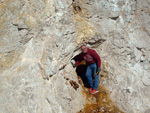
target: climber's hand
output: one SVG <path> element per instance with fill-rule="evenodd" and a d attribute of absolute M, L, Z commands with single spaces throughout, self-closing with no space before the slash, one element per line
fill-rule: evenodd
<path fill-rule="evenodd" d="M 73 60 L 71 60 L 71 63 L 74 69 L 76 66 L 75 65 L 75 61 Z"/>
<path fill-rule="evenodd" d="M 101 69 L 102 68 L 98 68 L 96 74 L 94 74 L 94 77 L 100 73 Z"/>
<path fill-rule="evenodd" d="M 99 66 L 98 70 L 98 74 L 101 70 L 101 69 Z"/>

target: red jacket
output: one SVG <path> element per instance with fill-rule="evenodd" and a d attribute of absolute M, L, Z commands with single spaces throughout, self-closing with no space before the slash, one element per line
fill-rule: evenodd
<path fill-rule="evenodd" d="M 83 53 L 83 52 L 80 53 L 78 58 L 76 62 L 75 61 L 75 66 L 77 66 L 82 60 L 86 60 L 87 64 L 90 65 L 90 64 L 97 63 L 98 69 L 101 65 L 101 60 L 99 55 L 97 54 L 95 50 L 91 49 L 88 48 L 87 53 Z"/>

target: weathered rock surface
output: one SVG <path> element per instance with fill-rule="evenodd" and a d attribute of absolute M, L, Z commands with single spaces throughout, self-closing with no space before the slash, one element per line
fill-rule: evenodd
<path fill-rule="evenodd" d="M 70 81 L 73 81 L 78 84 L 76 73 L 69 62 L 71 58 L 80 52 L 79 48 L 82 43 L 86 43 L 91 47 L 97 50 L 101 57 L 105 68 L 106 68 L 109 73 L 109 77 L 100 83 L 110 90 L 112 99 L 121 110 L 127 113 L 149 113 L 150 109 L 150 30 L 150 4 L 149 0 L 79 0 L 31 0 L 33 1 L 25 0 L 14 0 L 13 2 L 10 0 L 0 0 L 0 110 L 4 113 L 21 113 L 25 112 L 34 113 L 74 113 L 83 108 L 86 103 L 81 91 L 82 89 L 80 85 L 77 89 L 71 86 Z"/>

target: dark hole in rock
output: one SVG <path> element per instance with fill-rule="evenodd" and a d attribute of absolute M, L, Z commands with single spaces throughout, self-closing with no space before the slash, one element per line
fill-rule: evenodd
<path fill-rule="evenodd" d="M 78 87 L 79 89 L 79 86 L 75 81 L 71 80 L 70 79 L 70 83 L 72 87 L 73 87 L 76 91 Z"/>
<path fill-rule="evenodd" d="M 104 77 L 104 75 L 101 75 L 101 77 Z"/>
<path fill-rule="evenodd" d="M 145 61 L 141 60 L 140 60 L 141 63 Z"/>
<path fill-rule="evenodd" d="M 28 30 L 28 28 L 18 28 L 18 31 L 24 30 Z"/>
<path fill-rule="evenodd" d="M 135 47 L 140 51 L 142 50 L 142 48 Z"/>
<path fill-rule="evenodd" d="M 52 77 L 54 75 L 49 75 L 49 77 Z"/>
<path fill-rule="evenodd" d="M 109 96 L 109 93 L 103 86 L 99 85 L 99 89 L 98 87 L 99 92 L 95 94 L 92 95 L 87 92 L 85 87 L 83 87 L 83 94 L 85 94 L 87 98 L 86 98 L 89 103 L 86 104 L 84 108 L 85 109 L 83 109 L 76 113 L 125 113 L 120 110 L 119 109 L 113 102 L 113 100 L 112 102 Z M 96 103 L 91 101 L 91 100 L 93 96 L 96 100 Z"/>
<path fill-rule="evenodd" d="M 64 78 L 64 79 L 69 80 L 69 78 L 65 77 Z"/>
<path fill-rule="evenodd" d="M 69 78 L 66 78 L 66 80 L 69 80 Z"/>
<path fill-rule="evenodd" d="M 120 17 L 118 16 L 116 17 L 111 17 L 112 20 L 116 20 Z"/>
<path fill-rule="evenodd" d="M 81 11 L 81 10 L 80 6 L 76 6 L 74 7 L 75 11 Z"/>
<path fill-rule="evenodd" d="M 81 10 L 81 8 L 78 3 L 73 3 L 72 5 L 75 12 L 80 12 Z"/>

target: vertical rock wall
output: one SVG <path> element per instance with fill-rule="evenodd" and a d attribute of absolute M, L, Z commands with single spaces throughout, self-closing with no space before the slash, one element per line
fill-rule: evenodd
<path fill-rule="evenodd" d="M 150 85 L 149 79 L 150 77 L 150 33 L 150 11 L 149 7 L 150 3 L 148 0 L 75 0 L 31 0 L 33 1 L 25 0 L 14 0 L 13 2 L 9 0 L 1 0 L 0 3 L 0 93 L 0 111 L 7 113 L 20 113 L 24 112 L 39 113 L 41 112 L 46 113 L 74 113 L 82 109 L 85 104 L 84 98 L 81 92 L 82 89 L 80 85 L 79 88 L 75 89 L 70 85 L 70 81 L 73 80 L 78 84 L 76 73 L 69 63 L 70 59 L 79 52 L 79 47 L 82 43 L 86 43 L 91 47 L 97 50 L 101 57 L 105 68 L 106 68 L 109 73 L 109 77 L 100 83 L 108 88 L 113 101 L 118 105 L 121 110 L 128 113 L 149 113 L 150 109 L 149 103 Z"/>

